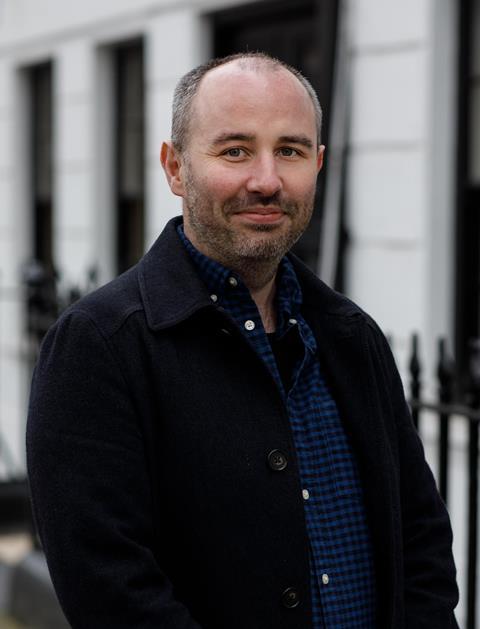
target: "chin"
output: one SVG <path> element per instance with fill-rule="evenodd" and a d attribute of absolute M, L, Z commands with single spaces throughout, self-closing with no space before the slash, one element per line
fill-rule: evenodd
<path fill-rule="evenodd" d="M 290 238 L 281 237 L 261 238 L 248 238 L 248 237 L 236 242 L 232 249 L 240 258 L 247 258 L 265 261 L 270 260 L 275 261 L 280 259 L 290 248 L 292 241 Z M 264 232 L 267 230 L 261 230 Z"/>

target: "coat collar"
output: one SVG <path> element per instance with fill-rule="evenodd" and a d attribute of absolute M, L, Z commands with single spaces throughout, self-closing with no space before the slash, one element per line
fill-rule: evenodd
<path fill-rule="evenodd" d="M 145 311 L 147 323 L 152 330 L 163 329 L 177 324 L 191 316 L 197 310 L 213 306 L 205 286 L 200 279 L 193 265 L 189 255 L 176 232 L 176 227 L 182 221 L 181 216 L 170 220 L 156 241 L 139 263 L 139 287 Z"/>
<path fill-rule="evenodd" d="M 163 329 L 177 324 L 185 320 L 197 311 L 204 308 L 214 308 L 206 287 L 199 277 L 192 261 L 177 233 L 177 227 L 183 217 L 175 217 L 169 221 L 156 241 L 139 263 L 138 270 L 139 286 L 148 325 L 153 330 Z M 340 317 L 345 321 L 361 313 L 360 309 L 343 296 L 330 289 L 322 282 L 293 254 L 288 254 L 302 287 L 305 308 L 314 310 L 317 315 Z"/>

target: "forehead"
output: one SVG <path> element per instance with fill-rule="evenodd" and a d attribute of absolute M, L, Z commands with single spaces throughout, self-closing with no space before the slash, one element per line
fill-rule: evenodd
<path fill-rule="evenodd" d="M 295 132 L 312 135 L 312 140 L 316 134 L 315 112 L 313 104 L 305 88 L 294 75 L 284 68 L 261 67 L 257 68 L 244 68 L 235 63 L 230 63 L 212 70 L 203 78 L 193 103 L 192 125 L 190 129 L 192 134 L 217 132 L 225 128 L 242 131 L 252 128 L 290 133 Z"/>

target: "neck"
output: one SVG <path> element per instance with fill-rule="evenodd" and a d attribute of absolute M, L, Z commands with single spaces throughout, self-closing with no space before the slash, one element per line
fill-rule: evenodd
<path fill-rule="evenodd" d="M 259 311 L 265 331 L 268 333 L 274 332 L 276 328 L 276 313 L 274 301 L 276 288 L 275 281 L 278 268 L 278 261 L 272 262 L 272 260 L 264 261 L 259 261 L 258 259 L 247 263 L 244 259 L 241 264 L 227 264 L 230 268 L 238 274 L 248 289 Z"/>
<path fill-rule="evenodd" d="M 251 296 L 259 311 L 265 331 L 268 333 L 275 331 L 276 323 L 276 314 L 274 301 L 276 288 L 275 281 L 278 265 L 271 262 L 252 261 L 251 264 L 245 264 L 245 259 L 241 265 L 229 265 L 231 269 L 238 274 L 249 291 Z"/>
<path fill-rule="evenodd" d="M 274 301 L 276 289 L 275 281 L 278 268 L 278 261 L 267 260 L 263 261 L 257 259 L 248 261 L 244 259 L 240 262 L 231 260 L 219 261 L 237 273 L 249 291 L 251 296 L 259 311 L 264 328 L 267 333 L 274 332 L 276 328 L 276 313 Z"/>
<path fill-rule="evenodd" d="M 276 314 L 274 301 L 276 285 L 274 276 L 266 285 L 258 289 L 249 289 L 253 300 L 256 304 L 260 314 L 265 331 L 268 333 L 274 332 L 276 328 Z"/>

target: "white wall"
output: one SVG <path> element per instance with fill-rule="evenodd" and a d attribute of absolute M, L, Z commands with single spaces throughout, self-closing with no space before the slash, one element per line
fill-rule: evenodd
<path fill-rule="evenodd" d="M 381 327 L 393 337 L 397 362 L 406 382 L 411 333 L 420 333 L 426 395 L 433 395 L 437 338 L 441 335 L 452 339 L 453 317 L 454 221 L 455 164 L 457 12 L 455 0 L 350 0 L 352 87 L 347 190 L 347 224 L 352 239 L 347 264 L 347 292 L 378 321 Z M 454 550 L 463 592 L 466 554 L 465 501 L 467 483 L 465 422 L 460 419 L 452 423 L 451 513 L 455 534 Z M 433 469 L 437 469 L 437 418 L 426 415 L 421 425 L 427 457 Z M 458 609 L 458 618 L 464 618 L 463 599 Z"/>
<path fill-rule="evenodd" d="M 168 219 L 181 212 L 180 198 L 173 196 L 166 184 L 164 176 L 159 165 L 159 154 L 162 141 L 170 139 L 171 106 L 174 88 L 181 76 L 196 65 L 208 59 L 211 53 L 210 38 L 207 23 L 198 12 L 188 8 L 184 8 L 158 17 L 148 23 L 147 86 L 147 116 L 149 131 L 147 138 L 147 194 L 148 200 L 147 217 L 147 245 L 151 244 L 158 235 Z M 179 34 L 182 33 L 182 47 L 177 45 Z M 176 54 L 169 53 L 175 50 Z"/>
<path fill-rule="evenodd" d="M 426 222 L 428 190 L 427 167 L 429 156 L 427 127 L 429 87 L 428 72 L 430 4 L 429 0 L 409 0 L 399 3 L 394 0 L 352 0 L 350 5 L 352 41 L 351 58 L 353 77 L 347 208 L 347 222 L 352 239 L 347 270 L 348 293 L 376 318 L 380 325 L 395 337 L 400 359 L 404 361 L 406 340 L 414 330 L 421 331 L 423 326 Z"/>
<path fill-rule="evenodd" d="M 394 0 L 355 0 L 351 2 L 351 15 L 353 83 L 347 211 L 352 242 L 347 270 L 348 292 L 377 319 L 381 326 L 395 337 L 395 349 L 402 369 L 406 362 L 410 334 L 418 330 L 424 342 L 427 369 L 432 367 L 435 338 L 440 334 L 450 336 L 452 331 L 453 223 L 453 207 L 455 176 L 455 95 L 456 13 L 454 0 L 409 0 L 399 3 Z"/>
<path fill-rule="evenodd" d="M 5 446 L 12 455 L 15 469 L 23 466 L 24 422 L 28 382 L 27 349 L 24 332 L 23 303 L 23 292 L 20 281 L 22 267 L 30 247 L 30 232 L 24 211 L 27 200 L 27 188 L 22 180 L 21 172 L 28 178 L 26 143 L 28 129 L 20 123 L 27 117 L 28 101 L 25 78 L 8 60 L 0 59 L 0 430 L 6 440 Z M 4 473 L 5 454 L 0 450 L 0 474 Z"/>

